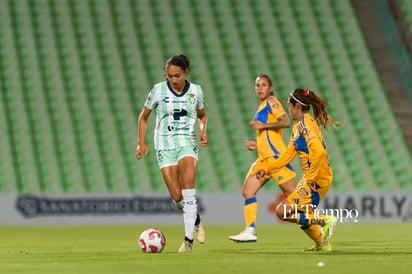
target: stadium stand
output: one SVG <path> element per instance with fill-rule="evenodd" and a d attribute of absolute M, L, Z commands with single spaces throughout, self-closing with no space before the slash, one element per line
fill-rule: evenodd
<path fill-rule="evenodd" d="M 409 28 L 409 30 L 412 34 L 412 2 L 408 0 L 400 0 L 400 5 L 403 12 L 406 20 L 408 24 Z"/>
<path fill-rule="evenodd" d="M 244 141 L 255 135 L 247 126 L 255 112 L 258 102 L 254 93 L 254 78 L 265 72 L 274 78 L 276 92 L 286 107 L 287 96 L 294 87 L 314 89 L 329 102 L 331 114 L 344 125 L 339 129 L 330 129 L 326 137 L 335 174 L 333 190 L 411 190 L 412 159 L 403 139 L 371 60 L 350 1 L 300 1 L 298 6 L 294 1 L 249 1 L 185 0 L 171 1 L 130 0 L 104 1 L 39 0 L 35 1 L 0 1 L 0 79 L 1 83 L 0 122 L 0 193 L 144 193 L 165 191 L 153 150 L 147 159 L 137 162 L 134 156 L 137 117 L 147 94 L 154 83 L 164 79 L 164 62 L 171 55 L 182 52 L 188 55 L 192 63 L 191 80 L 204 88 L 209 119 L 209 148 L 201 150 L 197 184 L 199 192 L 225 192 L 240 191 L 244 176 L 256 155 L 244 149 Z M 151 144 L 152 130 L 149 126 L 147 140 Z M 271 184 L 265 190 L 279 190 Z M 284 131 L 286 140 L 290 131 Z"/>

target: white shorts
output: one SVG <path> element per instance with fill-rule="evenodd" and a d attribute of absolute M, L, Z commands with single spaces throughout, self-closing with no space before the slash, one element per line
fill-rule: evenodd
<path fill-rule="evenodd" d="M 164 167 L 177 165 L 178 161 L 181 159 L 185 157 L 192 157 L 198 160 L 198 149 L 197 145 L 192 145 L 194 146 L 187 146 L 176 149 L 168 150 L 158 150 L 157 153 L 157 159 L 160 169 Z"/>

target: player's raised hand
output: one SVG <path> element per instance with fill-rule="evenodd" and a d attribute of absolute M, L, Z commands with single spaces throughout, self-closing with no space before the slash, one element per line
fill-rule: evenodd
<path fill-rule="evenodd" d="M 145 144 L 141 145 L 138 145 L 136 149 L 135 155 L 136 155 L 137 160 L 140 160 L 144 157 L 142 156 L 147 156 L 149 151 L 149 149 L 147 145 Z"/>

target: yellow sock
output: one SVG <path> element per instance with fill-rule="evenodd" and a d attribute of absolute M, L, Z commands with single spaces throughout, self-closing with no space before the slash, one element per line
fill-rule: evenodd
<path fill-rule="evenodd" d="M 256 197 L 251 197 L 253 198 L 246 199 L 244 205 L 244 214 L 246 227 L 255 227 L 256 221 L 257 212 L 258 206 Z"/>
<path fill-rule="evenodd" d="M 301 228 L 316 244 L 320 246 L 323 245 L 323 237 L 321 227 L 318 225 L 307 225 L 305 226 L 301 226 Z"/>

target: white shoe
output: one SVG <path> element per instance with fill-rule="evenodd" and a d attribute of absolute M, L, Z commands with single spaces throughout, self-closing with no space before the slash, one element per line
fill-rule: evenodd
<path fill-rule="evenodd" d="M 192 250 L 192 246 L 194 244 L 190 241 L 186 239 L 185 239 L 181 245 L 178 251 L 180 253 L 190 253 Z"/>
<path fill-rule="evenodd" d="M 201 219 L 199 223 L 199 224 L 194 226 L 194 239 L 195 237 L 200 244 L 206 243 L 205 242 L 206 238 L 205 231 L 202 224 Z"/>
<path fill-rule="evenodd" d="M 236 235 L 229 236 L 229 240 L 231 240 L 235 242 L 256 242 L 257 240 L 257 235 L 254 233 L 253 233 L 246 229 L 240 233 Z"/>

